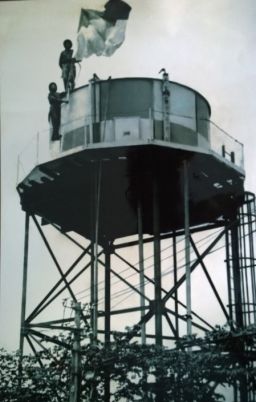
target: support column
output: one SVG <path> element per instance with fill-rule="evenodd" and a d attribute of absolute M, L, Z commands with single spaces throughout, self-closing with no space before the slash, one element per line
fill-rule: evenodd
<path fill-rule="evenodd" d="M 91 272 L 91 306 L 92 310 L 91 315 L 91 322 L 93 342 L 97 341 L 98 323 L 98 252 L 99 230 L 100 208 L 101 182 L 101 169 L 102 171 L 101 160 L 95 163 L 94 171 L 95 169 L 93 182 L 92 201 L 92 239 L 91 247 L 92 249 Z"/>
<path fill-rule="evenodd" d="M 235 321 L 238 328 L 244 328 L 243 312 L 242 297 L 242 281 L 240 269 L 240 256 L 239 249 L 240 251 L 239 242 L 239 221 L 237 215 L 238 214 L 234 214 L 233 219 L 234 224 L 230 230 L 231 236 L 232 262 L 233 283 L 234 289 L 235 315 Z M 245 378 L 242 374 L 239 383 L 239 394 L 240 400 L 244 402 L 248 402 L 248 389 L 246 381 L 246 376 Z M 241 364 L 245 369 L 246 365 L 243 358 L 245 346 L 243 343 L 236 352 L 241 354 Z"/>
<path fill-rule="evenodd" d="M 226 258 L 227 276 L 228 296 L 228 306 L 230 319 L 230 323 L 232 330 L 233 328 L 233 317 L 232 298 L 232 294 L 231 275 L 230 257 L 229 240 L 229 233 L 228 229 L 226 229 L 225 234 L 225 238 Z"/>
<path fill-rule="evenodd" d="M 104 249 L 105 253 L 105 344 L 107 349 L 110 345 L 111 329 L 111 254 L 109 245 L 108 241 Z M 106 367 L 105 369 L 104 390 L 104 398 L 105 402 L 110 402 L 110 377 Z"/>
<path fill-rule="evenodd" d="M 90 279 L 91 283 L 90 290 L 90 303 L 91 307 L 90 318 L 90 324 L 92 332 L 91 339 L 92 343 L 95 339 L 95 332 L 96 328 L 95 328 L 97 321 L 97 319 L 95 323 L 96 314 L 95 313 L 96 304 L 95 295 L 96 284 L 95 286 L 95 250 L 94 243 L 92 240 L 91 245 L 91 264 Z"/>
<path fill-rule="evenodd" d="M 92 274 L 92 302 L 91 300 L 92 306 L 92 325 L 93 341 L 95 342 L 97 338 L 98 326 L 98 261 L 97 257 L 98 249 L 97 244 L 94 244 L 94 248 L 92 265 L 93 265 Z"/>
<path fill-rule="evenodd" d="M 155 290 L 155 302 L 154 300 L 155 306 L 155 327 L 156 345 L 162 345 L 162 311 L 161 288 L 161 255 L 160 232 L 160 222 L 159 199 L 158 186 L 156 177 L 154 177 L 153 188 L 153 221 L 154 243 L 154 268 Z"/>
<path fill-rule="evenodd" d="M 111 322 L 111 256 L 110 252 L 109 245 L 105 248 L 105 344 L 107 348 L 110 346 Z M 110 378 L 108 372 L 105 373 L 104 394 L 104 398 L 105 402 L 109 402 L 110 398 Z"/>
<path fill-rule="evenodd" d="M 22 379 L 22 364 L 24 349 L 25 327 L 24 329 L 26 311 L 27 289 L 27 282 L 28 262 L 28 258 L 29 236 L 29 217 L 30 217 L 28 213 L 26 213 L 25 224 L 25 228 L 24 249 L 23 272 L 22 298 L 21 307 L 21 313 L 20 334 L 20 338 L 19 349 L 20 353 L 19 362 L 19 384 L 21 387 Z"/>
<path fill-rule="evenodd" d="M 144 266 L 144 255 L 143 234 L 142 213 L 142 204 L 140 199 L 138 202 L 137 214 L 138 216 L 138 227 L 139 245 L 138 243 L 139 249 L 139 258 L 140 280 L 140 291 L 141 295 L 140 297 L 141 315 L 141 319 L 144 317 L 145 313 L 145 287 Z M 141 327 L 141 342 L 142 344 L 146 344 L 146 325 L 144 322 Z"/>
<path fill-rule="evenodd" d="M 110 342 L 111 321 L 111 315 L 110 317 L 111 309 L 111 255 L 109 246 L 107 245 L 104 251 L 105 251 L 105 343 L 107 346 Z"/>
<path fill-rule="evenodd" d="M 183 162 L 184 180 L 184 218 L 185 240 L 185 254 L 186 276 L 186 294 L 187 316 L 187 335 L 190 336 L 192 335 L 192 327 L 191 304 L 191 278 L 190 255 L 190 230 L 189 223 L 190 225 L 189 218 L 189 188 L 188 167 L 188 163 L 186 160 Z"/>
<path fill-rule="evenodd" d="M 242 302 L 241 279 L 240 271 L 239 248 L 238 223 L 234 223 L 236 224 L 231 228 L 231 237 L 232 259 L 232 266 L 234 286 L 234 290 L 235 312 L 235 319 L 236 323 L 239 328 L 243 328 L 243 321 Z"/>
<path fill-rule="evenodd" d="M 81 303 L 75 303 L 74 305 L 75 317 L 75 321 L 74 336 L 72 352 L 72 381 L 70 393 L 70 397 L 69 402 L 80 402 L 81 386 L 81 356 L 80 333 L 81 311 Z"/>
<path fill-rule="evenodd" d="M 248 205 L 247 209 L 248 217 L 248 231 L 249 253 L 249 263 L 250 267 L 248 276 L 249 276 L 248 280 L 250 280 L 251 284 L 251 294 L 252 292 L 251 299 L 248 294 L 247 301 L 252 303 L 252 310 L 253 310 L 251 314 L 249 314 L 250 318 L 251 318 L 250 323 L 256 324 L 256 274 L 254 266 L 255 264 L 255 239 L 256 227 L 254 213 L 256 210 L 255 200 L 255 196 L 247 194 Z"/>
<path fill-rule="evenodd" d="M 175 327 L 177 334 L 178 339 L 179 337 L 179 321 L 178 316 L 179 312 L 178 305 L 178 289 L 177 284 L 178 280 L 177 275 L 177 251 L 176 238 L 176 234 L 174 231 L 173 236 L 173 258 L 174 276 L 174 283 L 175 289 L 176 289 L 174 294 L 175 302 Z"/>

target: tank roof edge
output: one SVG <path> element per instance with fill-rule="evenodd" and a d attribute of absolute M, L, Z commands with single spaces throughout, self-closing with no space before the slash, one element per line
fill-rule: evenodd
<path fill-rule="evenodd" d="M 161 83 L 162 79 L 161 78 L 147 77 L 119 77 L 117 78 L 111 78 L 111 80 L 107 79 L 101 79 L 94 81 L 97 82 L 108 82 L 114 80 L 112 81 L 127 80 L 145 80 L 160 81 Z M 171 84 L 175 84 L 179 86 L 183 87 L 192 91 L 201 97 L 206 103 L 208 107 L 209 111 L 209 115 L 211 116 L 211 107 L 209 102 L 206 98 L 206 97 L 201 94 L 200 92 L 189 86 L 178 82 L 169 80 L 169 81 Z M 89 82 L 88 84 L 83 85 L 74 89 L 72 92 L 74 92 L 82 88 L 89 86 Z"/>

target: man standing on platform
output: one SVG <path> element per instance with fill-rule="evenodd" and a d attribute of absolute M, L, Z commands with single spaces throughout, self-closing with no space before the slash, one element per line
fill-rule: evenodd
<path fill-rule="evenodd" d="M 70 39 L 66 39 L 63 43 L 65 50 L 62 51 L 59 58 L 59 65 L 62 70 L 62 75 L 64 86 L 66 92 L 69 90 L 73 90 L 75 86 L 76 70 L 75 63 L 78 62 L 73 56 L 72 42 Z"/>
<path fill-rule="evenodd" d="M 63 99 L 61 94 L 57 92 L 57 86 L 55 82 L 53 82 L 49 84 L 49 91 L 48 100 L 50 105 L 49 116 L 49 120 L 52 124 L 52 129 L 53 127 L 51 139 L 52 141 L 56 141 L 60 140 L 61 136 L 59 132 L 61 120 L 61 104 L 64 103 L 68 103 L 67 99 Z"/>

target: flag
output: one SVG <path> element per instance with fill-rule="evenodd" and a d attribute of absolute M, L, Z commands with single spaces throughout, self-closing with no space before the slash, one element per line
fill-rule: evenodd
<path fill-rule="evenodd" d="M 77 40 L 77 50 L 75 57 L 78 61 L 83 58 L 87 58 L 93 54 L 106 56 L 110 56 L 121 46 L 124 41 L 125 37 L 126 24 L 130 14 L 131 8 L 127 3 L 121 0 L 109 0 L 105 5 L 105 10 L 103 11 L 81 9 Z"/>

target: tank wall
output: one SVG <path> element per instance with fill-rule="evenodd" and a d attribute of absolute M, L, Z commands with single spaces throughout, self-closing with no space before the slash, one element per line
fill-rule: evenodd
<path fill-rule="evenodd" d="M 208 106 L 204 100 L 200 96 L 196 96 L 196 108 L 197 126 L 197 130 L 201 135 L 207 139 L 209 138 L 209 129 L 210 111 Z"/>
<path fill-rule="evenodd" d="M 64 104 L 62 107 L 61 122 L 62 120 L 62 135 L 90 123 L 91 106 L 90 102 L 89 93 L 89 88 L 84 86 L 81 90 L 77 90 L 72 93 L 68 104 Z"/>
<path fill-rule="evenodd" d="M 19 155 L 18 164 L 18 180 L 27 175 L 30 169 L 39 164 L 60 156 L 64 152 L 74 152 L 95 143 L 117 146 L 129 143 L 133 145 L 145 143 L 157 140 L 163 141 L 162 144 L 189 145 L 205 149 L 224 161 L 241 169 L 244 175 L 244 158 L 243 145 L 210 120 L 210 107 L 206 99 L 193 90 L 173 82 L 169 82 L 170 96 L 166 113 L 164 117 L 164 108 L 166 104 L 162 95 L 163 81 L 159 79 L 127 78 L 107 81 L 97 81 L 91 84 L 74 90 L 70 95 L 70 103 L 62 105 L 61 124 L 60 132 L 62 136 L 62 141 L 56 143 L 49 140 L 52 134 L 52 127 L 37 134 Z M 170 122 L 170 133 L 164 139 L 164 132 L 168 134 L 168 126 Z"/>
<path fill-rule="evenodd" d="M 169 113 L 170 117 L 169 119 L 172 126 L 173 124 L 173 129 L 171 130 L 175 137 L 176 126 L 178 125 L 200 133 L 207 141 L 209 137 L 209 124 L 207 121 L 210 117 L 210 109 L 205 99 L 191 89 L 182 86 L 174 83 L 170 83 L 170 96 Z M 163 121 L 163 110 L 162 87 L 162 82 L 158 80 L 154 82 L 153 116 L 156 121 Z"/>
<path fill-rule="evenodd" d="M 155 80 L 153 83 L 153 101 L 152 118 L 157 121 L 162 121 L 163 119 L 163 113 L 162 106 L 163 108 L 162 89 L 162 82 L 159 80 Z"/>
<path fill-rule="evenodd" d="M 153 139 L 164 140 L 164 124 L 165 112 L 170 123 L 170 142 L 209 148 L 209 127 L 208 122 L 210 115 L 209 105 L 203 97 L 191 89 L 175 83 L 169 83 L 170 92 L 169 105 L 166 113 L 162 90 L 163 80 L 137 78 L 120 79 L 94 82 L 90 85 L 75 90 L 70 96 L 70 103 L 62 107 L 62 133 L 64 137 L 62 147 L 63 151 L 79 146 L 85 146 L 92 143 L 143 140 Z"/>
<path fill-rule="evenodd" d="M 196 97 L 195 93 L 188 89 L 174 84 L 169 85 L 171 89 L 170 106 L 170 122 L 174 121 L 175 118 L 179 118 L 179 120 L 184 126 L 193 129 L 191 130 L 196 130 Z"/>
<path fill-rule="evenodd" d="M 150 109 L 152 108 L 153 88 L 152 80 L 148 80 L 143 80 L 112 80 L 100 83 L 100 97 L 101 101 L 100 106 L 101 111 L 100 118 L 101 120 L 110 119 L 117 117 L 124 117 L 139 116 L 143 118 L 148 118 Z"/>

